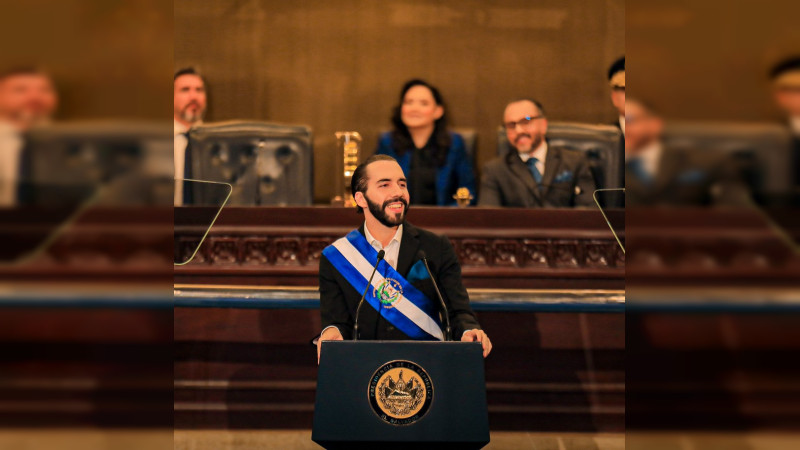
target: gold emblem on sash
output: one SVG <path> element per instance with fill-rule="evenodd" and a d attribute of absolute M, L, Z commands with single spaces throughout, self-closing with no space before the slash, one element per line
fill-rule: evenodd
<path fill-rule="evenodd" d="M 391 278 L 386 278 L 378 287 L 374 289 L 374 295 L 380 302 L 382 307 L 393 308 L 401 297 L 403 292 L 402 286 L 399 281 Z"/>

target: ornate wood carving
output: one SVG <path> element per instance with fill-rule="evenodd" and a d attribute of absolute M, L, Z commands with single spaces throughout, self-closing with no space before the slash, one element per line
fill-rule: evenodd
<path fill-rule="evenodd" d="M 421 227 L 448 236 L 463 268 L 468 287 L 520 287 L 623 288 L 624 257 L 599 213 L 591 210 L 567 211 L 430 208 L 416 207 L 409 213 L 409 220 Z M 348 208 L 227 208 L 220 216 L 193 261 L 175 271 L 176 283 L 315 285 L 321 252 L 328 245 L 362 223 L 363 218 Z M 198 234 L 198 229 L 175 227 L 176 239 L 184 242 L 183 255 L 189 253 Z M 181 210 L 183 214 L 193 215 L 193 210 Z M 538 224 L 534 227 L 518 225 L 527 223 Z"/>
<path fill-rule="evenodd" d="M 798 269 L 798 257 L 762 216 L 751 211 L 690 210 L 686 211 L 611 211 L 610 219 L 620 228 L 624 217 L 630 227 L 627 238 L 630 262 L 626 270 L 626 258 L 599 212 L 592 210 L 545 210 L 415 207 L 409 211 L 409 220 L 420 227 L 449 236 L 462 266 L 467 287 L 517 288 L 623 289 L 626 282 L 694 283 L 725 278 L 743 282 L 750 280 L 792 280 Z M 115 210 L 98 210 L 85 215 L 57 239 L 33 264 L 5 267 L 0 274 L 4 279 L 93 278 L 101 275 L 105 279 L 140 277 L 164 278 L 173 274 L 175 283 L 285 285 L 314 286 L 317 282 L 317 269 L 321 251 L 334 240 L 363 223 L 363 218 L 349 209 L 329 207 L 289 208 L 234 208 L 225 208 L 189 265 L 172 268 L 173 251 L 181 261 L 190 257 L 203 237 L 210 210 L 202 208 L 180 208 L 175 211 L 176 226 L 166 210 L 144 210 L 122 214 Z M 18 227 L 21 233 L 36 234 L 36 227 Z"/>

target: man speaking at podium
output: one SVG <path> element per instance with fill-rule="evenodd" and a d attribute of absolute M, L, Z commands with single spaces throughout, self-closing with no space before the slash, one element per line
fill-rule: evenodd
<path fill-rule="evenodd" d="M 387 155 L 374 155 L 358 166 L 352 175 L 351 186 L 358 212 L 365 215 L 365 223 L 323 250 L 319 270 L 319 285 L 321 305 L 322 332 L 317 343 L 318 359 L 322 340 L 446 340 L 477 341 L 482 343 L 484 358 L 491 350 L 491 342 L 478 323 L 470 306 L 467 292 L 461 280 L 461 270 L 453 248 L 448 239 L 416 227 L 405 221 L 409 198 L 405 175 L 397 161 Z M 445 331 L 451 326 L 452 332 L 448 338 Z"/>

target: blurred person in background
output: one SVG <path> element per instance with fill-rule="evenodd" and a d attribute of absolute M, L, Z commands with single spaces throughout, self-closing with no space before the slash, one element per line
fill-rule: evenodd
<path fill-rule="evenodd" d="M 793 169 L 793 182 L 796 194 L 800 189 L 800 55 L 783 60 L 775 65 L 770 72 L 770 78 L 772 82 L 774 100 L 776 104 L 786 116 L 789 128 L 793 137 L 792 165 Z"/>
<path fill-rule="evenodd" d="M 394 109 L 392 118 L 393 130 L 381 135 L 375 154 L 387 155 L 397 160 L 406 175 L 411 200 L 414 204 L 443 206 L 456 204 L 454 196 L 459 188 L 467 188 L 472 196 L 476 197 L 475 178 L 472 162 L 468 156 L 462 135 L 448 131 L 445 104 L 439 90 L 423 80 L 415 79 L 407 82 L 401 90 L 400 103 Z"/>
<path fill-rule="evenodd" d="M 743 206 L 752 204 L 750 192 L 742 180 L 741 169 L 729 155 L 710 149 L 665 148 L 662 140 L 664 121 L 649 105 L 638 99 L 628 98 L 626 102 L 625 176 L 626 186 L 626 206 L 645 206 L 666 205 L 675 206 Z"/>
<path fill-rule="evenodd" d="M 625 183 L 624 174 L 624 161 L 625 137 L 625 56 L 615 60 L 609 68 L 607 76 L 610 88 L 610 97 L 613 105 L 618 113 L 618 118 L 611 123 L 621 131 L 621 144 L 619 150 L 621 154 L 619 158 L 620 164 L 620 174 L 619 185 L 623 187 Z"/>
<path fill-rule="evenodd" d="M 531 99 L 521 99 L 509 103 L 505 109 L 503 122 L 512 151 L 489 162 L 483 169 L 479 206 L 496 207 L 527 207 L 542 208 L 594 206 L 592 195 L 595 189 L 595 183 L 584 155 L 581 151 L 549 146 L 546 137 L 548 123 L 541 103 Z"/>
<path fill-rule="evenodd" d="M 174 157 L 175 179 L 191 179 L 191 152 L 187 151 L 188 141 L 188 133 L 191 127 L 201 124 L 206 108 L 206 91 L 205 80 L 195 68 L 188 67 L 177 71 L 174 75 Z M 179 205 L 191 203 L 190 191 L 184 188 L 184 183 L 175 183 L 174 204 Z"/>
<path fill-rule="evenodd" d="M 58 97 L 51 76 L 37 67 L 21 67 L 5 71 L 0 76 L 0 206 L 10 206 L 18 203 L 24 194 L 19 183 L 28 179 L 30 168 L 30 163 L 24 151 L 23 133 L 36 126 L 44 125 L 50 122 L 58 104 Z"/>
<path fill-rule="evenodd" d="M 618 113 L 618 119 L 612 123 L 622 131 L 623 140 L 625 135 L 625 57 L 623 56 L 614 62 L 610 67 L 608 71 L 608 80 L 611 92 L 610 96 L 613 105 Z"/>

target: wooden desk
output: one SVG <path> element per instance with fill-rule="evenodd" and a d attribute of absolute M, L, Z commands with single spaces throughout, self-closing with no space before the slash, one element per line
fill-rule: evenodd
<path fill-rule="evenodd" d="M 556 210 L 411 207 L 408 220 L 421 228 L 449 236 L 461 263 L 465 285 L 469 288 L 541 289 L 624 289 L 624 255 L 598 210 Z M 192 262 L 175 269 L 175 284 L 258 285 L 317 286 L 320 252 L 332 242 L 363 223 L 363 217 L 351 209 L 328 207 L 304 208 L 225 208 Z M 196 247 L 205 230 L 201 227 L 175 225 L 175 250 L 186 259 Z M 209 213 L 201 209 L 176 210 L 176 222 L 198 220 Z M 624 211 L 611 211 L 612 220 L 622 223 Z"/>

